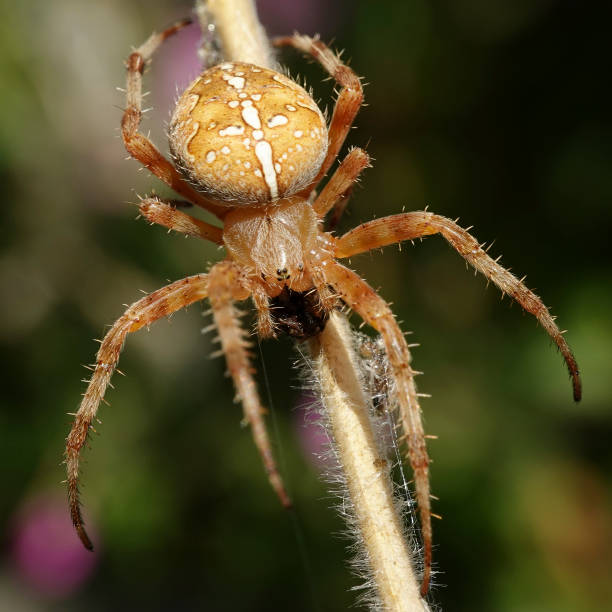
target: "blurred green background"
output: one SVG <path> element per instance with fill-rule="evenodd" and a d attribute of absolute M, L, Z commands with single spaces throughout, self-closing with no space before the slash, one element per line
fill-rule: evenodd
<path fill-rule="evenodd" d="M 537 290 L 565 327 L 584 376 L 584 401 L 575 406 L 562 359 L 534 320 L 466 270 L 462 259 L 438 238 L 353 259 L 352 265 L 392 302 L 405 330 L 413 330 L 420 389 L 434 396 L 423 404 L 427 431 L 440 437 L 430 443 L 435 510 L 445 518 L 434 525 L 439 585 L 431 597 L 446 610 L 597 611 L 612 605 L 611 434 L 612 289 L 609 245 L 612 191 L 612 146 L 609 25 L 612 15 L 610 4 L 546 0 L 343 2 L 266 0 L 258 6 L 270 33 L 318 32 L 336 44 L 370 85 L 350 144 L 364 146 L 376 160 L 353 197 L 341 231 L 373 217 L 424 207 L 471 225 L 480 241 L 496 241 L 492 252 Z M 0 2 L 0 130 L 2 315 L 0 329 L 3 351 L 0 462 L 2 466 L 0 596 L 1 610 L 344 610 L 353 604 L 356 581 L 346 568 L 342 524 L 305 448 L 295 350 L 287 339 L 262 345 L 257 368 L 268 372 L 269 394 L 260 375 L 260 390 L 273 415 L 267 420 L 297 511 L 284 513 L 269 487 L 220 360 L 210 360 L 211 336 L 199 332 L 209 322 L 198 305 L 129 338 L 120 366 L 129 376 L 116 378 L 84 468 L 84 508 L 98 548 L 94 555 L 81 552 L 64 507 L 62 452 L 71 417 L 84 388 L 82 364 L 91 361 L 103 331 L 139 293 L 204 269 L 221 256 L 213 246 L 134 221 L 136 194 L 168 191 L 126 158 L 118 134 L 124 77 L 123 58 L 152 32 L 189 13 L 191 2 L 129 0 Z M 145 78 L 151 107 L 143 126 L 165 150 L 164 129 L 176 90 L 197 73 L 194 27 L 169 41 Z M 293 72 L 303 75 L 329 106 L 331 87 L 315 67 L 290 52 L 284 57 Z"/>

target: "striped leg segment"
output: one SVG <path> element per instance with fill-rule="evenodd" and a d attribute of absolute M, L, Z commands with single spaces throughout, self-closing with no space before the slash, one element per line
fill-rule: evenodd
<path fill-rule="evenodd" d="M 121 122 L 121 131 L 124 144 L 128 153 L 161 180 L 186 199 L 206 209 L 220 217 L 228 211 L 218 206 L 189 186 L 175 168 L 161 153 L 149 139 L 139 132 L 142 115 L 142 76 L 155 51 L 166 39 L 191 23 L 191 20 L 184 20 L 159 33 L 153 33 L 148 40 L 131 54 L 126 62 L 127 70 L 127 81 L 126 90 L 127 104 Z"/>
<path fill-rule="evenodd" d="M 272 453 L 270 442 L 263 418 L 265 411 L 261 404 L 255 382 L 252 376 L 253 370 L 249 360 L 248 343 L 245 338 L 245 334 L 239 323 L 239 315 L 233 302 L 246 299 L 251 293 L 238 265 L 228 261 L 223 261 L 212 267 L 209 274 L 209 297 L 216 326 L 229 371 L 242 404 L 246 421 L 250 424 L 256 446 L 262 458 L 270 483 L 284 506 L 291 507 L 291 502 L 286 492 Z"/>
<path fill-rule="evenodd" d="M 85 444 L 100 402 L 103 401 L 106 390 L 118 362 L 120 353 L 127 335 L 207 296 L 208 279 L 206 274 L 198 274 L 175 282 L 146 296 L 132 305 L 113 325 L 101 343 L 87 388 L 67 439 L 66 457 L 68 493 L 71 517 L 78 534 L 85 547 L 92 551 L 93 546 L 84 528 L 79 499 L 79 462 L 81 449 Z"/>
<path fill-rule="evenodd" d="M 207 223 L 191 216 L 179 210 L 174 206 L 156 197 L 147 197 L 142 200 L 139 205 L 139 209 L 142 215 L 149 221 L 186 235 L 193 236 L 208 240 L 220 245 L 223 244 L 221 228 Z"/>
<path fill-rule="evenodd" d="M 297 34 L 293 36 L 276 38 L 273 42 L 275 46 L 291 46 L 313 57 L 330 75 L 341 87 L 334 109 L 329 129 L 329 142 L 326 157 L 320 170 L 313 182 L 302 194 L 307 197 L 310 192 L 327 172 L 338 155 L 354 120 L 361 106 L 363 99 L 363 89 L 359 77 L 347 66 L 340 59 L 338 55 L 333 52 L 317 38 Z"/>
<path fill-rule="evenodd" d="M 450 219 L 424 211 L 400 214 L 374 220 L 359 226 L 338 239 L 336 243 L 336 257 L 343 258 L 405 240 L 410 240 L 436 234 L 442 235 L 457 252 L 473 267 L 496 285 L 504 294 L 508 294 L 528 312 L 535 316 L 558 347 L 566 363 L 572 381 L 574 401 L 579 401 L 581 397 L 581 381 L 577 363 L 571 350 L 549 311 L 539 297 L 526 287 L 524 283 L 490 257 L 473 236 Z"/>
<path fill-rule="evenodd" d="M 367 153 L 362 149 L 354 147 L 344 159 L 313 203 L 313 207 L 318 216 L 322 218 L 340 202 L 345 194 L 353 187 L 359 175 L 365 168 L 370 167 L 370 159 Z"/>

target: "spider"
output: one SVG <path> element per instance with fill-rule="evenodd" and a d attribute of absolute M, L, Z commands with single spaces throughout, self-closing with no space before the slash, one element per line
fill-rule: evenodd
<path fill-rule="evenodd" d="M 139 130 L 142 113 L 142 74 L 161 43 L 191 22 L 186 19 L 151 37 L 127 59 L 127 105 L 121 121 L 122 138 L 129 154 L 188 202 L 211 212 L 224 224 L 220 227 L 190 216 L 172 202 L 149 196 L 140 202 L 140 211 L 149 222 L 223 246 L 227 256 L 207 271 L 172 283 L 133 303 L 112 326 L 101 343 L 88 385 L 67 439 L 66 456 L 69 505 L 72 521 L 85 548 L 94 549 L 83 525 L 79 497 L 79 458 L 127 335 L 193 303 L 208 298 L 225 359 L 270 482 L 284 506 L 291 505 L 274 460 L 249 359 L 248 345 L 235 304 L 251 297 L 257 313 L 257 333 L 264 339 L 282 332 L 303 339 L 321 332 L 332 309 L 344 303 L 380 334 L 397 390 L 400 420 L 414 479 L 424 547 L 423 595 L 428 591 L 432 559 L 432 536 L 428 454 L 408 344 L 387 303 L 362 278 L 336 260 L 392 244 L 440 233 L 467 262 L 537 318 L 562 353 L 573 383 L 574 400 L 580 400 L 581 385 L 577 364 L 565 339 L 542 301 L 512 274 L 488 256 L 477 240 L 453 221 L 427 211 L 403 213 L 367 222 L 337 238 L 322 228 L 327 213 L 337 219 L 360 172 L 371 165 L 365 150 L 352 148 L 317 195 L 314 191 L 334 163 L 364 98 L 360 78 L 317 38 L 297 34 L 274 40 L 276 47 L 290 46 L 314 58 L 340 88 L 329 125 L 309 93 L 290 78 L 274 70 L 240 62 L 227 62 L 207 68 L 179 97 L 168 129 L 173 164 Z"/>

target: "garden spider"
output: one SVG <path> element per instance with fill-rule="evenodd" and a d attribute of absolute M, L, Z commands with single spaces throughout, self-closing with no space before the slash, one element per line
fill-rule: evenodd
<path fill-rule="evenodd" d="M 89 383 L 67 439 L 66 457 L 68 492 L 72 520 L 85 547 L 92 550 L 92 544 L 84 529 L 79 500 L 79 456 L 128 334 L 195 302 L 208 298 L 227 364 L 270 482 L 285 507 L 291 504 L 278 472 L 263 419 L 264 412 L 253 380 L 246 340 L 234 303 L 252 297 L 257 313 L 257 333 L 264 339 L 283 331 L 303 340 L 322 331 L 330 311 L 343 302 L 380 334 L 396 384 L 400 420 L 414 477 L 424 548 L 423 595 L 427 590 L 430 576 L 432 539 L 428 455 L 408 345 L 387 303 L 354 272 L 336 261 L 390 244 L 439 233 L 474 267 L 538 319 L 560 350 L 570 371 L 576 401 L 580 398 L 581 386 L 576 360 L 546 307 L 524 284 L 488 256 L 475 239 L 453 221 L 426 211 L 400 214 L 367 222 L 337 238 L 322 229 L 322 221 L 331 210 L 335 214 L 370 159 L 364 150 L 353 147 L 317 196 L 314 190 L 335 161 L 362 102 L 362 86 L 357 75 L 318 39 L 299 35 L 275 40 L 275 46 L 291 46 L 313 57 L 341 87 L 329 126 L 311 96 L 291 79 L 273 70 L 239 62 L 222 63 L 203 72 L 179 97 L 168 131 L 174 165 L 138 130 L 142 114 L 142 75 L 153 54 L 164 40 L 188 24 L 188 19 L 152 36 L 127 59 L 127 105 L 121 123 L 123 141 L 130 155 L 186 200 L 215 214 L 224 227 L 208 224 L 153 196 L 141 200 L 140 211 L 149 221 L 182 233 L 199 237 L 225 247 L 227 257 L 206 272 L 176 281 L 135 302 L 113 325 L 101 343 Z"/>

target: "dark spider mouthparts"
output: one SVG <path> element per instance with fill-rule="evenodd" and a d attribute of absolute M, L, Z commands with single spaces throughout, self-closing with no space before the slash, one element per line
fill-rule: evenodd
<path fill-rule="evenodd" d="M 271 315 L 275 326 L 278 330 L 298 340 L 302 341 L 317 335 L 322 332 L 329 318 L 329 312 L 321 307 L 320 299 L 314 291 L 296 292 L 286 286 L 280 294 L 270 300 Z"/>

